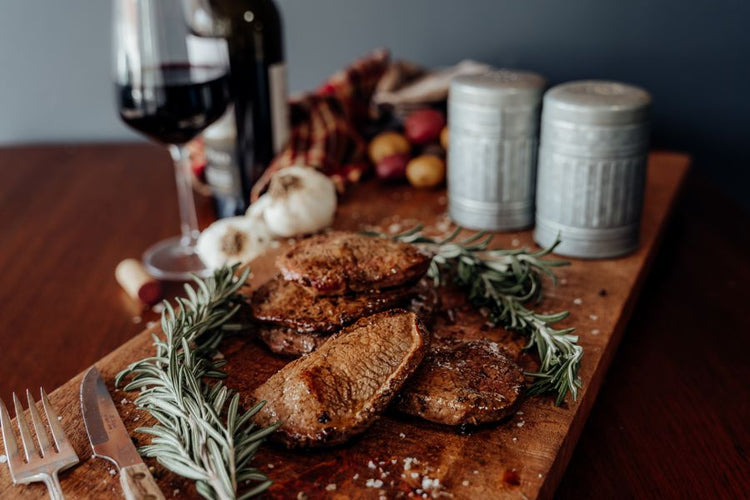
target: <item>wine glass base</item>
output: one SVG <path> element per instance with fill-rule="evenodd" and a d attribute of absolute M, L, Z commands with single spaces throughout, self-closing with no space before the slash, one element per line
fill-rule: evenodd
<path fill-rule="evenodd" d="M 212 270 L 208 269 L 196 253 L 194 247 L 182 245 L 180 237 L 175 237 L 157 243 L 146 250 L 143 255 L 143 262 L 146 269 L 153 277 L 163 280 L 176 281 L 182 281 L 191 280 L 191 274 L 203 278 L 212 275 Z"/>

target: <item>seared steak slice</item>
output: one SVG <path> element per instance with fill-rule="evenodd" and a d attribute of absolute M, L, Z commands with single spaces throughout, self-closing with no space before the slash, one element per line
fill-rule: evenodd
<path fill-rule="evenodd" d="M 292 328 L 276 325 L 266 324 L 262 324 L 255 327 L 257 335 L 268 347 L 274 353 L 285 356 L 297 357 L 312 352 L 331 337 L 328 335 L 322 335 L 314 333 L 302 333 L 298 332 Z"/>
<path fill-rule="evenodd" d="M 416 373 L 408 380 L 397 400 L 396 406 L 399 411 L 445 425 L 477 424 L 498 421 L 513 413 L 519 404 L 525 383 L 523 371 L 496 343 L 484 339 L 467 342 L 443 342 L 432 345 Z"/>
<path fill-rule="evenodd" d="M 341 443 L 365 430 L 387 406 L 422 360 L 426 347 L 427 335 L 415 314 L 401 310 L 392 310 L 363 318 L 334 336 L 313 352 L 288 364 L 252 393 L 257 400 L 265 400 L 266 404 L 255 417 L 264 426 L 281 420 L 282 424 L 275 436 L 281 437 L 289 447 L 331 445 Z"/>
<path fill-rule="evenodd" d="M 424 275 L 432 258 L 413 245 L 375 237 L 370 237 L 348 232 L 332 232 L 327 234 L 316 235 L 301 241 L 280 257 L 277 262 L 284 278 L 312 288 L 321 294 L 332 295 L 394 287 L 416 281 Z"/>
<path fill-rule="evenodd" d="M 362 317 L 394 307 L 415 294 L 414 287 L 404 287 L 362 294 L 338 296 L 318 296 L 305 287 L 295 282 L 287 281 L 278 276 L 259 287 L 253 295 L 251 306 L 254 320 L 292 328 L 301 333 L 330 334 Z"/>

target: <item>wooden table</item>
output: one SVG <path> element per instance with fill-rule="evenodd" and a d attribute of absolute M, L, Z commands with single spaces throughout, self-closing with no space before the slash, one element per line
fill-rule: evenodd
<path fill-rule="evenodd" d="M 747 359 L 750 318 L 744 314 L 747 300 L 746 283 L 750 282 L 750 219 L 696 174 L 692 176 L 667 234 L 663 248 L 558 491 L 558 497 L 649 496 L 739 497 L 750 491 L 750 469 L 747 456 L 750 445 L 750 364 Z M 0 149 L 0 321 L 0 396 L 7 402 L 12 391 L 42 385 L 50 391 L 143 329 L 156 314 L 139 309 L 118 287 L 113 278 L 114 267 L 123 257 L 138 256 L 147 245 L 178 232 L 177 207 L 172 171 L 166 151 L 151 145 L 98 145 L 94 146 L 36 146 Z M 210 200 L 198 199 L 202 225 L 211 221 Z"/>

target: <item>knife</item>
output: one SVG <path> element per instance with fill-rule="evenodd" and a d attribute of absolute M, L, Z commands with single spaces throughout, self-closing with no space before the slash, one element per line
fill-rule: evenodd
<path fill-rule="evenodd" d="M 163 496 L 144 462 L 139 455 L 117 411 L 113 401 L 96 367 L 92 366 L 85 374 L 81 385 L 80 394 L 83 418 L 94 456 L 112 461 L 118 467 L 120 474 L 120 481 L 126 500 L 165 500 Z"/>

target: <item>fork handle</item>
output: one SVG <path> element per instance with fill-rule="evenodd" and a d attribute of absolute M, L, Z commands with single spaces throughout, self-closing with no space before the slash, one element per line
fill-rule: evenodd
<path fill-rule="evenodd" d="M 47 487 L 51 500 L 64 500 L 64 498 L 58 476 L 56 471 L 44 477 L 43 481 Z"/>
<path fill-rule="evenodd" d="M 164 497 L 144 462 L 134 465 L 125 467 L 120 469 L 120 481 L 126 500 L 164 500 Z"/>

